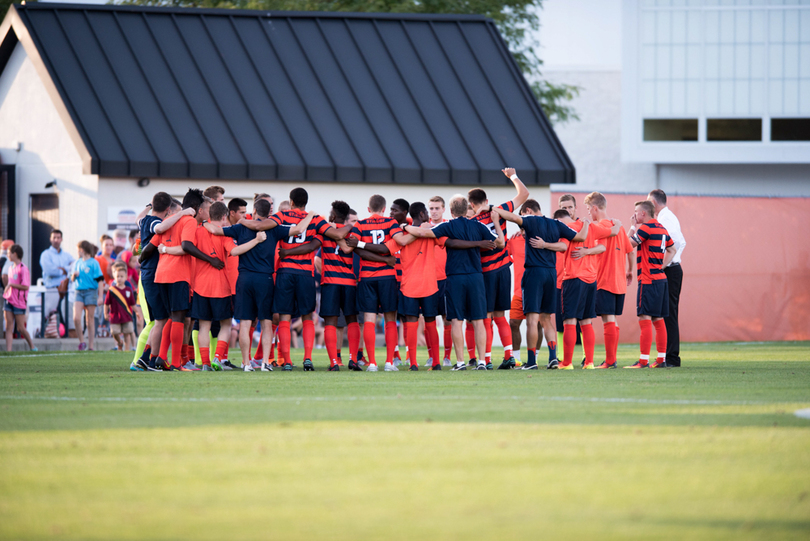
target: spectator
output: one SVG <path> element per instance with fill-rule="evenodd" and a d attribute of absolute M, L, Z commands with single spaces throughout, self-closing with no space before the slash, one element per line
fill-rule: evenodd
<path fill-rule="evenodd" d="M 4 289 L 8 282 L 8 274 L 12 264 L 8 257 L 8 251 L 11 246 L 15 244 L 13 240 L 8 239 L 2 242 L 2 245 L 0 245 L 0 270 L 1 268 L 0 274 L 2 274 L 2 283 Z"/>
<path fill-rule="evenodd" d="M 113 251 L 115 255 L 113 257 L 116 259 L 122 251 L 126 250 L 128 235 L 127 230 L 118 229 L 114 231 L 114 247 Z"/>
<path fill-rule="evenodd" d="M 97 305 L 103 302 L 103 276 L 97 260 L 92 257 L 96 249 L 89 241 L 83 241 L 77 246 L 80 259 L 76 262 L 71 279 L 76 285 L 76 296 L 74 304 L 74 321 L 76 332 L 80 340 L 78 348 L 81 352 L 87 349 L 94 350 L 95 325 L 95 310 Z M 82 324 L 82 317 L 85 312 L 89 346 L 84 341 L 84 334 Z"/>
<path fill-rule="evenodd" d="M 115 349 L 123 351 L 134 350 L 135 339 L 134 328 L 134 310 L 136 299 L 136 294 L 133 288 L 127 283 L 127 266 L 121 262 L 117 262 L 112 268 L 116 280 L 110 286 L 105 299 L 104 306 L 105 318 L 109 320 L 111 333 L 115 339 L 117 345 Z"/>
<path fill-rule="evenodd" d="M 43 281 L 46 288 L 51 289 L 56 289 L 64 279 L 68 277 L 69 270 L 74 261 L 74 257 L 66 251 L 61 248 L 63 237 L 62 231 L 55 229 L 51 232 L 50 239 L 51 246 L 42 253 L 40 257 L 40 263 L 43 274 Z"/>
<path fill-rule="evenodd" d="M 116 256 L 114 252 L 114 242 L 112 238 L 107 235 L 102 235 L 101 239 L 101 251 L 95 258 L 99 265 L 104 279 L 105 289 L 113 280 L 110 274 L 110 267 L 115 262 Z"/>
<path fill-rule="evenodd" d="M 4 310 L 6 325 L 6 347 L 8 352 L 12 351 L 12 340 L 16 322 L 16 330 L 26 341 L 32 351 L 37 351 L 26 328 L 25 315 L 26 315 L 28 291 L 30 287 L 30 270 L 22 263 L 23 251 L 21 246 L 14 244 L 9 249 L 8 258 L 12 264 L 8 277 L 8 284 L 4 289 Z"/>

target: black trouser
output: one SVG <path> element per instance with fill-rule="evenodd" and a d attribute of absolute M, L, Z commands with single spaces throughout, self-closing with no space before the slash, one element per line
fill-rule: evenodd
<path fill-rule="evenodd" d="M 681 366 L 681 360 L 679 355 L 680 349 L 680 343 L 678 317 L 678 306 L 682 283 L 683 272 L 680 264 L 676 264 L 665 268 L 665 273 L 668 281 L 669 299 L 669 315 L 665 318 L 665 323 L 667 334 L 666 363 L 673 366 Z"/>

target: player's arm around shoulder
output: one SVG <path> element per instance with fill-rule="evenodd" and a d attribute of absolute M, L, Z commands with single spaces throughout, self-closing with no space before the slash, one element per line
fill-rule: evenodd
<path fill-rule="evenodd" d="M 232 248 L 229 255 L 232 256 L 238 256 L 243 254 L 249 251 L 259 244 L 265 241 L 267 237 L 266 233 L 262 231 L 257 232 L 255 237 L 246 243 L 236 246 Z"/>

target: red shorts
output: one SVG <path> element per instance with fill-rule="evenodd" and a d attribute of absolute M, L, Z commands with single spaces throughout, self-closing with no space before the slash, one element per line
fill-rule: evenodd
<path fill-rule="evenodd" d="M 525 320 L 525 316 L 523 312 L 523 304 L 522 295 L 514 294 L 511 301 L 510 314 L 510 320 Z"/>

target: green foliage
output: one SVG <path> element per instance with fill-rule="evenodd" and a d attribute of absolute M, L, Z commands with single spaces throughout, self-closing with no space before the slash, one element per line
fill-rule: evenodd
<path fill-rule="evenodd" d="M 579 93 L 580 87 L 564 84 L 556 85 L 540 78 L 542 62 L 536 53 L 537 42 L 530 37 L 540 28 L 538 12 L 542 0 L 296 0 L 123 0 L 121 4 L 158 6 L 245 9 L 277 11 L 314 11 L 446 14 L 479 14 L 493 19 L 524 75 L 530 80 L 536 80 L 531 88 L 551 123 L 563 123 L 579 119 L 569 102 Z"/>

